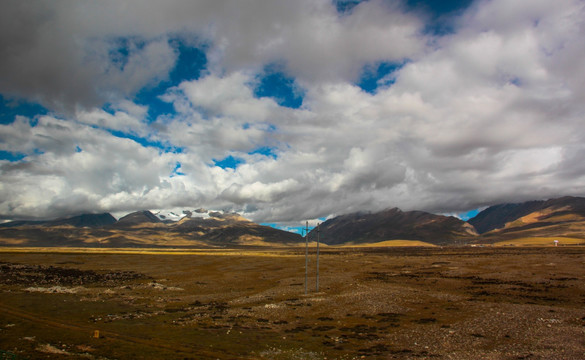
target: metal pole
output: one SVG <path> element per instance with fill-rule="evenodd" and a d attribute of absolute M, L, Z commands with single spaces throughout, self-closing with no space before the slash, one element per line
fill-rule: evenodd
<path fill-rule="evenodd" d="M 316 292 L 319 292 L 319 253 L 320 233 L 320 224 L 318 224 L 317 227 L 317 251 L 316 270 Z"/>
<path fill-rule="evenodd" d="M 308 220 L 306 223 L 305 236 L 306 243 L 305 262 L 305 295 L 307 295 L 308 291 Z"/>

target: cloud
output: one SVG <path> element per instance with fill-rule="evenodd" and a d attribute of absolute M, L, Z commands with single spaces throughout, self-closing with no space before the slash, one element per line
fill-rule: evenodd
<path fill-rule="evenodd" d="M 204 43 L 209 45 L 208 56 L 211 68 L 221 71 L 233 72 L 244 68 L 257 69 L 270 62 L 283 62 L 291 74 L 305 81 L 320 79 L 356 79 L 365 63 L 386 60 L 402 59 L 422 51 L 425 41 L 418 36 L 422 23 L 399 5 L 375 0 L 357 5 L 351 16 L 339 17 L 333 4 L 324 0 L 305 0 L 293 3 L 286 1 L 240 1 L 232 3 L 198 2 L 179 0 L 162 3 L 155 1 L 106 1 L 98 3 L 83 3 L 66 0 L 60 0 L 48 3 L 30 4 L 10 0 L 0 18 L 0 93 L 26 98 L 58 111 L 74 111 L 77 106 L 92 107 L 120 97 L 132 98 L 140 88 L 167 78 L 177 59 L 177 50 L 170 45 L 169 38 L 181 38 L 190 43 Z"/>
<path fill-rule="evenodd" d="M 0 167 L 2 174 L 1 198 L 7 199 L 0 204 L 0 213 L 7 214 L 11 213 L 20 217 L 33 216 L 46 217 L 82 211 L 103 211 L 128 210 L 143 206 L 152 207 L 160 201 L 166 201 L 162 195 L 172 192 L 173 181 L 170 177 L 175 165 L 176 157 L 173 153 L 161 154 L 157 148 L 145 147 L 129 139 L 111 136 L 109 132 L 74 122 L 43 116 L 34 127 L 23 118 L 18 120 L 18 126 L 28 142 L 21 143 L 19 151 L 30 154 L 22 164 L 2 163 Z M 12 123 L 0 129 L 1 134 L 7 128 L 14 128 Z M 18 139 L 13 139 L 14 143 L 20 143 Z"/>
<path fill-rule="evenodd" d="M 583 42 L 585 9 L 582 1 L 476 1 L 453 20 L 453 32 L 441 35 L 424 34 L 425 19 L 399 2 L 367 1 L 355 6 L 349 13 L 339 14 L 330 1 L 273 2 L 241 1 L 228 6 L 221 2 L 115 2 L 85 3 L 61 1 L 35 6 L 19 2 L 9 5 L 11 16 L 28 19 L 31 25 L 11 37 L 3 30 L 0 67 L 0 92 L 43 102 L 54 109 L 69 108 L 74 110 L 31 118 L 17 117 L 13 123 L 0 126 L 0 150 L 27 155 L 22 161 L 0 161 L 0 214 L 5 217 L 44 216 L 85 211 L 128 211 L 146 208 L 200 207 L 239 211 L 255 221 L 293 225 L 300 220 L 321 218 L 356 211 L 397 207 L 445 213 L 460 213 L 495 203 L 567 195 L 585 195 L 583 158 L 585 138 L 584 113 L 585 46 Z M 254 91 L 260 74 L 274 63 L 302 90 L 302 107 L 283 107 L 270 97 L 257 98 Z M 172 38 L 200 46 L 207 54 L 207 67 L 200 77 L 171 84 L 165 82 L 179 55 Z M 357 84 L 363 68 L 389 62 L 402 64 L 391 73 L 392 82 L 379 78 L 377 90 L 365 93 Z M 136 92 L 164 84 L 160 99 L 173 106 L 173 112 L 150 119 L 148 106 L 131 100 Z M 233 169 L 215 165 L 230 156 L 241 160 Z M 5 30 L 16 28 L 14 22 L 1 22 Z M 27 71 L 17 69 L 16 60 L 22 60 Z"/>
<path fill-rule="evenodd" d="M 143 120 L 146 114 L 146 109 L 136 104 L 126 101 L 116 105 L 121 109 L 113 111 L 113 114 L 102 109 L 94 108 L 90 110 L 78 110 L 76 114 L 76 119 L 82 123 L 95 126 L 106 129 L 115 130 L 131 133 L 146 134 L 148 130 L 145 127 Z"/>
<path fill-rule="evenodd" d="M 424 49 L 425 40 L 420 34 L 423 24 L 419 19 L 409 14 L 396 2 L 371 1 L 362 3 L 355 7 L 349 16 L 340 17 L 330 1 L 304 1 L 301 5 L 291 8 L 280 3 L 268 8 L 259 3 L 242 10 L 242 21 L 224 29 L 218 29 L 218 36 L 225 40 L 216 51 L 220 51 L 227 69 L 239 68 L 249 63 L 266 62 L 283 60 L 291 74 L 302 81 L 325 80 L 355 80 L 360 75 L 363 65 L 370 62 L 400 60 L 416 55 Z M 259 14 L 267 14 L 259 17 L 266 20 L 257 21 Z M 250 38 L 249 34 L 259 34 Z"/>

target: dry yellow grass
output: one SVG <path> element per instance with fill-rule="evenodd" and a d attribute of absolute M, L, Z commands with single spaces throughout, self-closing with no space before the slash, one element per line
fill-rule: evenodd
<path fill-rule="evenodd" d="M 558 240 L 558 246 L 569 245 L 577 245 L 585 243 L 585 239 L 574 238 L 564 237 L 526 237 L 524 238 L 520 238 L 508 240 L 497 242 L 492 245 L 497 246 L 554 246 L 554 240 Z"/>
<path fill-rule="evenodd" d="M 2 239 L 2 245 L 24 245 L 26 242 L 26 240 L 20 239 L 9 238 L 6 238 Z"/>
<path fill-rule="evenodd" d="M 106 254 L 111 255 L 115 254 L 120 255 L 186 255 L 219 256 L 298 256 L 298 255 L 286 254 L 278 249 L 254 250 L 244 249 L 178 249 L 132 248 L 85 248 L 63 247 L 0 247 L 0 253 L 43 253 L 66 254 Z"/>
<path fill-rule="evenodd" d="M 583 221 L 583 217 L 579 215 L 572 212 L 568 213 L 563 213 L 551 216 L 555 212 L 568 211 L 572 210 L 568 207 L 563 208 L 553 209 L 545 209 L 542 211 L 536 211 L 525 216 L 517 219 L 510 223 L 506 224 L 505 228 L 507 229 L 524 226 L 524 225 L 536 223 L 542 221 L 546 221 L 547 223 L 570 222 L 579 221 Z M 547 220 L 541 220 L 545 218 Z"/>
<path fill-rule="evenodd" d="M 378 242 L 374 243 L 362 244 L 353 244 L 343 246 L 345 247 L 422 247 L 420 246 L 427 247 L 433 247 L 437 246 L 426 242 L 414 240 L 388 240 L 386 241 Z"/>
<path fill-rule="evenodd" d="M 552 222 L 559 222 L 578 221 L 582 221 L 583 219 L 584 218 L 576 214 L 565 214 L 563 215 L 558 215 L 548 218 L 547 221 Z"/>

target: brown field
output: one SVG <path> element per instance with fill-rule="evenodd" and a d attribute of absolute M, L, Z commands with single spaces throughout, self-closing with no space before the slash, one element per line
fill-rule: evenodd
<path fill-rule="evenodd" d="M 21 359 L 423 359 L 585 359 L 585 247 L 539 247 L 442 248 L 436 247 L 322 248 L 320 262 L 320 292 L 315 291 L 315 248 L 311 249 L 309 293 L 304 295 L 304 249 L 185 251 L 29 249 L 3 249 L 0 254 L 0 349 Z"/>

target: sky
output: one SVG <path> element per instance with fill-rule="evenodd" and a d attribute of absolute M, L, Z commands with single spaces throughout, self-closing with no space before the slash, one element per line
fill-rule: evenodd
<path fill-rule="evenodd" d="M 36 1 L 6 0 L 0 15 L 0 219 L 52 218 L 92 212 L 126 213 L 143 209 L 202 208 L 238 212 L 251 220 L 286 228 L 355 211 L 376 211 L 395 207 L 468 217 L 489 205 L 570 195 L 585 196 L 585 4 L 584 0 L 370 0 L 160 1 L 142 0 L 78 1 L 74 0 Z"/>

